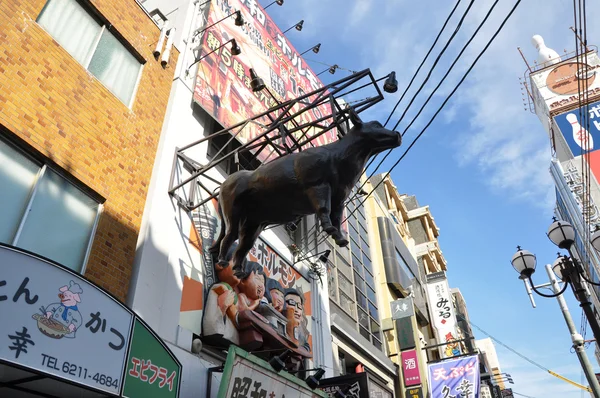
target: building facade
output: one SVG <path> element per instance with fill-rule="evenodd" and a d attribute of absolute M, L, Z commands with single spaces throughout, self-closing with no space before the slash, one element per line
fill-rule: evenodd
<path fill-rule="evenodd" d="M 21 332 L 46 351 L 44 356 L 32 344 L 27 353 L 2 352 L 1 395 L 14 396 L 18 391 L 6 388 L 6 368 L 16 364 L 28 369 L 25 375 L 40 374 L 38 385 L 12 380 L 24 397 L 34 391 L 67 397 L 84 395 L 81 389 L 119 394 L 124 380 L 116 375 L 125 365 L 132 329 L 136 314 L 122 305 L 127 298 L 143 211 L 178 54 L 174 49 L 164 63 L 155 58 L 152 51 L 161 34 L 159 28 L 138 3 L 106 0 L 94 2 L 32 0 L 3 2 L 0 6 L 3 22 L 0 34 L 5 45 L 0 58 L 0 179 L 3 183 L 0 237 L 3 258 L 0 270 L 0 285 L 3 289 L 27 292 L 26 296 L 15 295 L 13 305 L 37 305 L 46 317 L 36 325 L 30 313 Z M 77 373 L 55 371 L 67 362 L 86 364 L 85 355 L 94 356 L 93 337 L 99 350 L 106 350 L 102 340 L 110 336 L 117 338 L 112 355 L 99 351 L 98 364 L 103 369 L 85 380 Z M 10 314 L 17 314 L 0 299 L 0 312 L 5 327 L 17 328 Z M 42 333 L 55 333 L 43 328 L 52 318 L 59 337 L 67 333 L 66 339 L 50 338 Z M 36 355 L 56 358 L 52 369 L 45 363 L 30 362 Z M 101 319 L 101 308 L 111 308 L 112 317 Z M 22 281 L 13 280 L 20 272 L 30 272 Z M 20 265 L 17 270 L 9 271 L 11 265 Z"/>

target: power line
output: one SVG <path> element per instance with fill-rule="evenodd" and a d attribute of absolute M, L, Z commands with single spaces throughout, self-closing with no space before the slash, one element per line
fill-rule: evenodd
<path fill-rule="evenodd" d="M 373 187 L 370 193 L 366 195 L 364 199 L 356 206 L 355 210 L 350 213 L 342 222 L 349 218 L 367 199 L 385 180 L 390 175 L 393 170 L 401 161 L 433 122 L 464 81 L 469 74 L 480 59 L 490 46 L 514 12 L 522 0 L 517 0 L 516 2 L 508 14 L 504 19 L 499 27 L 483 49 L 475 59 L 457 84 L 433 115 L 429 121 L 404 152 L 398 159 L 377 185 Z M 328 238 L 325 235 L 325 239 L 320 241 L 317 246 Z"/>

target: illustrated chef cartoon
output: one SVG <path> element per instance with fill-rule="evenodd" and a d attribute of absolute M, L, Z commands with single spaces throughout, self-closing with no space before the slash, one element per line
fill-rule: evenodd
<path fill-rule="evenodd" d="M 81 302 L 80 294 L 84 293 L 81 286 L 73 281 L 70 281 L 69 286 L 64 286 L 59 289 L 58 297 L 60 298 L 61 302 L 51 304 L 46 307 L 46 316 L 49 320 L 50 318 L 66 326 L 70 332 L 63 337 L 75 338 L 75 331 L 82 325 L 82 316 L 78 309 L 77 304 Z"/>

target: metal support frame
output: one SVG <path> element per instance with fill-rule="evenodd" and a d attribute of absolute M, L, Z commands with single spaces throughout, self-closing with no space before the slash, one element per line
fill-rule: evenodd
<path fill-rule="evenodd" d="M 213 373 L 222 373 L 224 369 L 223 365 L 220 366 L 208 368 L 207 377 L 207 396 L 211 398 L 212 388 L 212 379 Z"/>
<path fill-rule="evenodd" d="M 348 130 L 349 110 L 341 107 L 339 99 L 351 104 L 358 114 L 383 100 L 383 93 L 376 83 L 388 76 L 375 79 L 370 70 L 365 69 L 293 99 L 280 103 L 266 87 L 267 93 L 277 104 L 267 110 L 239 123 L 208 135 L 177 150 L 175 156 L 168 194 L 175 198 L 179 206 L 188 211 L 192 211 L 218 196 L 218 188 L 211 190 L 210 186 L 217 187 L 222 183 L 208 173 L 224 162 L 238 158 L 242 153 L 253 161 L 260 161 L 259 156 L 267 157 L 269 161 L 284 155 L 301 151 L 313 146 L 316 139 L 336 127 L 338 139 Z M 206 165 L 196 161 L 185 152 L 216 137 L 230 137 Z M 331 106 L 331 113 L 324 115 L 321 107 L 321 117 L 311 122 L 303 122 L 301 115 L 327 103 Z M 235 139 L 250 124 L 262 130 L 244 144 Z M 189 173 L 188 177 L 177 181 L 177 171 L 180 166 Z M 241 147 L 227 151 L 227 147 L 234 142 Z M 315 129 L 314 134 L 308 134 L 311 128 Z M 357 97 L 362 99 L 352 100 Z"/>

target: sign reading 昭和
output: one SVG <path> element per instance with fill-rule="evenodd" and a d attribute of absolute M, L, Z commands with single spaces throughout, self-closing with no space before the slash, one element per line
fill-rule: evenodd
<path fill-rule="evenodd" d="M 452 297 L 444 271 L 427 275 L 427 283 L 426 288 L 432 323 L 436 331 L 438 339 L 440 343 L 446 343 L 446 345 L 440 346 L 440 353 L 443 359 L 459 355 L 462 353 L 459 343 L 457 341 L 457 326 Z"/>
<path fill-rule="evenodd" d="M 414 315 L 414 308 L 412 296 L 407 298 L 398 299 L 391 302 L 391 306 L 392 318 L 394 320 L 412 316 Z"/>
<path fill-rule="evenodd" d="M 267 362 L 235 346 L 230 346 L 217 397 L 221 398 L 242 397 L 270 397 L 325 398 L 326 394 L 319 390 L 313 390 L 302 380 L 286 372 L 275 372 Z"/>
<path fill-rule="evenodd" d="M 431 398 L 475 398 L 479 397 L 479 387 L 480 381 L 479 362 L 478 358 L 475 354 L 474 356 L 462 357 L 457 359 L 440 362 L 428 365 L 429 371 L 429 378 Z"/>
<path fill-rule="evenodd" d="M 411 386 L 421 384 L 419 365 L 417 352 L 414 348 L 410 350 L 402 351 L 401 354 L 402 368 L 403 372 L 404 384 L 406 386 Z"/>
<path fill-rule="evenodd" d="M 123 392 L 123 397 L 170 397 L 174 398 L 178 396 L 178 390 L 181 367 L 164 347 L 162 341 L 151 333 L 140 321 L 136 319 L 133 333 L 130 351 L 128 359 Z"/>
<path fill-rule="evenodd" d="M 0 359 L 21 366 L 113 394 L 120 394 L 126 356 L 134 315 L 116 300 L 75 273 L 40 258 L 6 246 L 0 247 Z"/>

